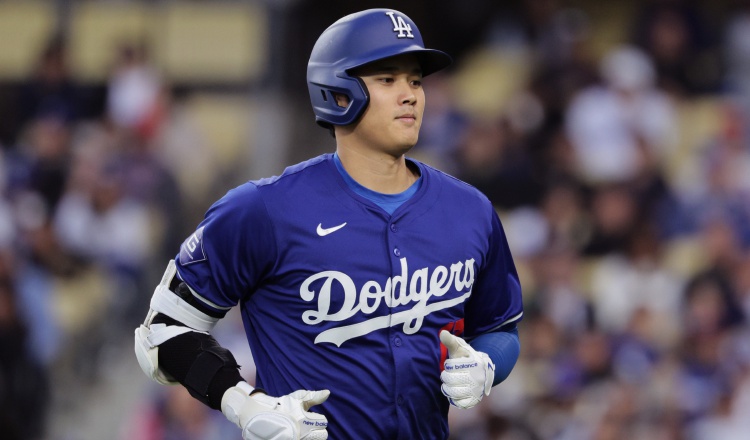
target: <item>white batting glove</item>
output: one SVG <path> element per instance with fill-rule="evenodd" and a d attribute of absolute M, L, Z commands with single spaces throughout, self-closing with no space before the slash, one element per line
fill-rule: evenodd
<path fill-rule="evenodd" d="M 449 400 L 451 404 L 457 407 L 466 409 L 477 405 L 485 395 L 489 395 L 494 379 L 495 366 L 487 354 L 475 350 L 463 339 L 443 330 L 440 334 L 440 340 L 448 350 L 448 358 L 444 363 L 444 370 L 441 374 L 442 392 Z"/>
<path fill-rule="evenodd" d="M 328 390 L 313 391 L 305 390 L 298 390 L 290 394 L 280 397 L 273 397 L 260 393 L 249 395 L 253 388 L 245 382 L 240 382 L 237 386 L 227 389 L 222 398 L 221 409 L 227 418 L 241 429 L 243 440 L 324 440 L 328 438 L 326 427 L 328 423 L 326 417 L 320 414 L 309 412 L 310 407 L 324 402 L 331 395 Z"/>

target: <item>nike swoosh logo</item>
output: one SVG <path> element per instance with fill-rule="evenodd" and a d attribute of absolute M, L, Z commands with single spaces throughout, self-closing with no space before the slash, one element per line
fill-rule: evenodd
<path fill-rule="evenodd" d="M 337 231 L 347 225 L 347 223 L 345 222 L 341 224 L 333 227 L 328 228 L 324 228 L 322 227 L 322 223 L 317 226 L 317 234 L 322 237 L 330 234 L 336 231 Z"/>

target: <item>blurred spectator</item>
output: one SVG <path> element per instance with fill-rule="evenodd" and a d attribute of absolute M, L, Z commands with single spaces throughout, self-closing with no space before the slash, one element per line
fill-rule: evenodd
<path fill-rule="evenodd" d="M 730 335 L 744 322 L 744 317 L 740 314 L 729 284 L 726 279 L 716 273 L 704 273 L 695 277 L 685 289 L 684 304 L 684 318 L 685 328 L 680 346 L 683 366 L 679 379 L 679 405 L 687 422 L 707 416 L 712 412 L 726 406 L 732 392 L 735 370 L 732 369 L 733 361 L 725 355 L 734 351 L 729 346 L 734 342 Z"/>
<path fill-rule="evenodd" d="M 550 181 L 540 203 L 540 209 L 549 227 L 547 246 L 551 249 L 570 249 L 578 254 L 590 239 L 591 218 L 586 206 L 586 195 L 583 186 L 572 179 L 555 178 Z"/>
<path fill-rule="evenodd" d="M 679 313 L 680 293 L 684 282 L 681 278 L 661 265 L 662 257 L 662 246 L 651 228 L 646 227 L 639 230 L 629 237 L 623 253 L 616 253 L 601 259 L 592 271 L 591 286 L 597 327 L 612 334 L 621 334 L 626 330 L 640 309 L 644 309 L 654 317 L 650 320 L 658 326 L 650 335 L 651 340 L 663 349 L 673 344 L 678 336 L 680 317 Z"/>
<path fill-rule="evenodd" d="M 640 225 L 642 220 L 637 199 L 631 187 L 625 184 L 599 185 L 592 191 L 589 210 L 590 216 L 590 229 L 584 246 L 581 250 L 584 256 L 601 256 L 614 253 L 625 253 L 628 241 Z"/>
<path fill-rule="evenodd" d="M 525 2 L 536 61 L 529 79 L 529 92 L 538 98 L 542 108 L 543 119 L 536 131 L 529 134 L 529 147 L 542 174 L 549 180 L 574 175 L 577 170 L 574 153 L 563 129 L 566 110 L 572 100 L 580 90 L 596 84 L 599 78 L 595 59 L 590 49 L 592 36 L 590 18 L 586 12 L 580 9 L 563 6 L 563 2 L 543 0 L 532 0 Z"/>
<path fill-rule="evenodd" d="M 730 279 L 737 270 L 741 267 L 743 260 L 743 256 L 747 255 L 746 250 L 738 239 L 737 231 L 733 226 L 730 219 L 715 214 L 713 217 L 709 217 L 703 225 L 699 236 L 705 261 L 706 269 L 726 279 Z"/>
<path fill-rule="evenodd" d="M 83 112 L 83 92 L 69 71 L 67 44 L 64 37 L 56 35 L 51 38 L 42 52 L 32 76 L 22 83 L 17 101 L 17 135 L 21 132 L 30 121 L 37 119 L 55 119 L 70 122 L 77 121 Z"/>
<path fill-rule="evenodd" d="M 655 86 L 655 73 L 653 63 L 645 53 L 633 47 L 625 46 L 615 48 L 603 58 L 601 66 L 603 84 L 586 87 L 576 94 L 566 111 L 566 134 L 570 138 L 574 151 L 579 174 L 584 180 L 594 183 L 620 182 L 634 178 L 643 167 L 655 160 L 659 161 L 673 148 L 676 141 L 676 110 L 670 98 Z"/>
<path fill-rule="evenodd" d="M 707 271 L 695 275 L 689 282 L 685 289 L 684 296 L 685 317 L 684 321 L 685 325 L 684 333 L 686 337 L 721 334 L 744 323 L 744 316 L 737 302 L 736 296 L 732 290 L 732 286 L 728 279 L 721 272 Z"/>
<path fill-rule="evenodd" d="M 236 438 L 242 437 L 235 426 L 226 420 L 220 412 L 212 410 L 194 398 L 182 387 L 170 387 L 162 389 L 154 401 L 140 407 L 131 420 L 123 426 L 123 430 L 120 435 L 121 440 L 214 440 Z"/>
<path fill-rule="evenodd" d="M 429 109 L 424 115 L 419 141 L 414 153 L 420 155 L 420 159 L 448 172 L 455 171 L 454 157 L 459 144 L 464 137 L 468 124 L 469 116 L 458 110 L 454 105 L 455 99 L 450 79 L 439 73 L 427 78 L 426 91 L 426 98 L 429 102 Z"/>
<path fill-rule="evenodd" d="M 654 62 L 657 82 L 660 88 L 677 96 L 687 96 L 714 92 L 718 91 L 722 73 L 721 60 L 715 44 L 715 37 L 709 27 L 705 12 L 694 2 L 682 0 L 651 0 L 643 2 L 633 21 L 635 26 L 634 39 L 636 44 L 648 53 Z"/>
<path fill-rule="evenodd" d="M 16 307 L 16 293 L 12 281 L 4 270 L 0 277 L 0 431 L 5 440 L 32 440 L 43 439 L 46 432 L 50 393 L 47 373 L 37 360 L 29 354 L 26 326 Z"/>
<path fill-rule="evenodd" d="M 750 150 L 748 150 L 748 127 L 746 121 L 746 112 L 733 102 L 724 102 L 719 108 L 722 112 L 721 125 L 716 135 L 706 141 L 700 153 L 693 158 L 692 169 L 684 169 L 684 176 L 680 179 L 677 187 L 681 203 L 694 215 L 690 216 L 692 231 L 694 233 L 716 222 L 724 223 L 731 228 L 739 247 L 744 248 L 750 247 L 750 185 Z"/>
<path fill-rule="evenodd" d="M 0 252 L 4 252 L 15 244 L 16 236 L 16 227 L 13 208 L 5 196 L 7 193 L 7 175 L 9 174 L 3 150 L 0 150 Z"/>
<path fill-rule="evenodd" d="M 542 185 L 537 176 L 531 158 L 522 141 L 513 131 L 507 118 L 483 120 L 474 119 L 467 129 L 457 151 L 458 177 L 482 191 L 498 209 L 507 210 L 537 203 L 541 195 Z"/>
<path fill-rule="evenodd" d="M 737 262 L 731 275 L 731 281 L 735 291 L 739 305 L 745 316 L 750 317 L 750 254 L 745 253 Z"/>
<path fill-rule="evenodd" d="M 582 46 L 589 34 L 589 23 L 587 14 L 583 10 L 567 7 L 563 2 L 556 0 L 527 0 L 523 2 L 523 15 L 527 33 L 532 43 L 538 58 L 537 64 L 542 68 L 561 67 L 577 61 L 577 56 L 581 55 Z"/>
<path fill-rule="evenodd" d="M 74 276 L 77 271 L 77 263 L 61 249 L 49 223 L 45 223 L 36 227 L 19 231 L 25 243 L 15 268 L 18 312 L 27 323 L 29 342 L 32 355 L 46 366 L 52 365 L 57 359 L 69 336 L 63 332 L 60 320 L 57 314 L 54 282 L 55 276 Z"/>
<path fill-rule="evenodd" d="M 169 235 L 170 239 L 165 239 L 165 250 L 174 251 L 175 240 L 182 240 L 203 217 L 206 205 L 211 202 L 217 191 L 219 179 L 226 179 L 226 171 L 220 164 L 220 155 L 190 114 L 190 96 L 180 96 L 163 89 L 161 100 L 165 113 L 155 130 L 153 138 L 148 144 L 153 153 L 153 159 L 166 169 L 161 172 L 165 188 L 175 186 L 171 191 L 175 192 L 156 198 L 155 203 L 168 203 L 165 215 L 173 231 Z M 183 200 L 184 210 L 172 204 L 175 200 Z M 184 224 L 184 230 L 180 224 Z"/>
<path fill-rule="evenodd" d="M 174 175 L 162 161 L 155 150 L 157 146 L 152 143 L 125 137 L 124 144 L 120 145 L 122 153 L 117 157 L 117 166 L 121 175 L 125 195 L 148 209 L 150 226 L 148 238 L 152 247 L 151 257 L 157 259 L 160 263 L 174 257 L 174 254 L 187 235 L 186 230 L 196 226 L 192 224 L 186 224 L 185 203 L 182 192 Z"/>
<path fill-rule="evenodd" d="M 149 251 L 149 216 L 146 208 L 127 197 L 123 169 L 116 158 L 93 159 L 89 158 L 80 158 L 76 164 L 74 182 L 63 198 L 58 214 L 55 219 L 56 231 L 65 246 L 72 251 L 92 261 L 98 261 L 112 267 L 121 267 L 127 271 L 134 271 L 144 263 Z"/>
<path fill-rule="evenodd" d="M 648 384 L 652 380 L 659 363 L 663 358 L 665 349 L 669 346 L 659 334 L 663 327 L 659 321 L 661 317 L 646 307 L 640 307 L 631 313 L 628 321 L 624 329 L 613 336 L 613 368 L 615 377 L 622 383 L 638 387 Z"/>
<path fill-rule="evenodd" d="M 158 151 L 167 147 L 167 131 L 176 118 L 170 105 L 171 94 L 160 73 L 149 56 L 148 47 L 144 45 L 125 45 L 120 47 L 116 63 L 108 79 L 107 123 L 104 136 L 105 148 L 113 148 L 118 161 L 126 195 L 145 205 L 150 211 L 152 223 L 156 228 L 153 232 L 154 255 L 164 261 L 171 258 L 185 236 L 182 194 L 173 173 L 161 160 L 174 156 L 174 152 Z M 188 155 L 193 143 L 186 143 L 179 154 Z M 210 158 L 204 154 L 197 156 Z M 205 165 L 212 165 L 210 160 Z M 187 162 L 186 158 L 179 162 Z"/>
<path fill-rule="evenodd" d="M 67 251 L 91 263 L 95 263 L 107 270 L 113 290 L 106 295 L 112 300 L 110 316 L 129 322 L 139 313 L 143 304 L 139 299 L 144 296 L 146 271 L 154 245 L 155 232 L 152 226 L 150 213 L 147 206 L 128 195 L 125 171 L 118 157 L 105 155 L 101 152 L 81 150 L 76 157 L 70 186 L 60 203 L 60 207 L 54 220 L 55 233 Z"/>
<path fill-rule="evenodd" d="M 690 440 L 716 439 L 729 440 L 740 440 L 745 438 L 750 428 L 750 421 L 746 416 L 746 409 L 750 403 L 750 381 L 746 375 L 731 390 L 727 390 L 720 396 L 719 401 L 712 411 L 705 417 L 699 419 L 687 426 L 685 439 Z"/>
<path fill-rule="evenodd" d="M 7 154 L 8 180 L 6 191 L 8 205 L 11 209 L 14 234 L 12 245 L 13 252 L 19 257 L 15 270 L 18 310 L 27 322 L 29 339 L 33 355 L 46 365 L 51 364 L 59 354 L 65 335 L 60 334 L 60 323 L 56 316 L 54 278 L 74 276 L 79 267 L 78 262 L 62 249 L 52 229 L 51 223 L 69 179 L 71 155 L 71 121 L 64 115 L 51 113 L 39 115 L 30 120 L 16 147 Z"/>
<path fill-rule="evenodd" d="M 163 85 L 161 77 L 149 59 L 145 46 L 127 45 L 120 48 L 116 63 L 110 75 L 108 85 L 108 100 L 107 107 L 108 115 L 115 126 L 132 132 L 142 139 L 150 139 L 155 133 L 164 115 L 161 99 Z"/>
<path fill-rule="evenodd" d="M 738 0 L 731 3 L 735 6 L 729 9 L 722 37 L 724 59 L 726 66 L 726 71 L 724 81 L 725 85 L 724 92 L 738 100 L 746 111 L 750 108 L 750 3 L 746 0 Z M 743 120 L 746 126 L 748 121 L 747 117 Z"/>
<path fill-rule="evenodd" d="M 611 355 L 612 345 L 607 334 L 599 330 L 590 329 L 578 335 L 574 340 L 571 352 L 567 353 L 564 360 L 557 365 L 557 386 L 561 389 L 565 389 L 570 393 L 580 393 L 584 388 L 603 383 L 612 377 L 612 359 Z"/>
<path fill-rule="evenodd" d="M 532 299 L 530 306 L 535 309 L 553 322 L 556 328 L 565 339 L 574 338 L 583 333 L 591 324 L 591 308 L 586 293 L 582 292 L 577 282 L 578 269 L 580 265 L 579 257 L 573 248 L 557 245 L 548 248 L 536 258 L 533 264 L 533 277 L 535 281 Z"/>
<path fill-rule="evenodd" d="M 71 152 L 70 143 L 71 129 L 66 120 L 52 115 L 38 118 L 30 121 L 28 133 L 21 141 L 17 154 L 11 157 L 9 187 L 11 198 L 20 203 L 24 203 L 21 199 L 32 198 L 39 198 L 43 204 L 44 216 L 48 218 L 53 216 L 66 185 L 70 166 L 70 158 Z"/>
<path fill-rule="evenodd" d="M 547 190 L 557 185 L 574 185 L 584 189 L 584 185 L 579 175 L 576 152 L 560 121 L 548 121 L 546 126 L 542 127 L 536 134 L 532 134 L 529 138 L 530 146 L 538 168 Z"/>
<path fill-rule="evenodd" d="M 598 78 L 595 62 L 589 48 L 591 35 L 590 18 L 583 10 L 562 6 L 563 2 L 546 0 L 530 0 L 525 2 L 527 19 L 531 43 L 536 57 L 535 70 L 531 78 L 532 89 L 542 100 L 545 109 L 555 122 L 559 121 L 572 96 L 582 88 L 595 83 Z"/>
<path fill-rule="evenodd" d="M 528 372 L 526 393 L 532 401 L 543 403 L 548 399 L 550 404 L 563 404 L 570 401 L 571 395 L 565 387 L 559 387 L 556 372 L 556 365 L 562 362 L 567 355 L 567 348 L 571 340 L 566 338 L 550 318 L 541 314 L 535 314 L 527 318 L 527 330 L 523 334 L 525 343 L 522 348 L 522 357 L 520 362 L 527 367 L 522 370 Z"/>

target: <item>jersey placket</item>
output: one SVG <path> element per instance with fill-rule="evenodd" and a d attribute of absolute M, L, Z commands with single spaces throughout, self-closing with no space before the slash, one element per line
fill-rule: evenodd
<path fill-rule="evenodd" d="M 407 438 L 408 433 L 402 431 L 402 427 L 409 425 L 404 415 L 403 407 L 406 403 L 402 392 L 408 384 L 408 379 L 398 372 L 407 370 L 409 360 L 408 353 L 405 353 L 403 327 L 389 325 L 389 339 L 394 365 L 393 389 L 394 405 L 398 422 L 398 429 L 397 438 Z M 389 249 L 390 261 L 391 279 L 395 280 L 402 275 L 401 259 L 406 257 L 402 242 L 399 238 L 399 227 L 394 216 L 389 221 L 386 229 L 387 245 Z M 391 294 L 392 300 L 396 294 L 396 282 L 391 284 Z M 392 317 L 396 308 L 394 304 L 389 313 Z M 407 282 L 404 278 L 401 282 Z"/>

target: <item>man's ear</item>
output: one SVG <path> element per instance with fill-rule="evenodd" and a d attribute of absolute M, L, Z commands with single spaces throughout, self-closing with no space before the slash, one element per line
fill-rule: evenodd
<path fill-rule="evenodd" d="M 350 102 L 349 97 L 346 95 L 341 93 L 333 92 L 333 95 L 337 105 L 340 107 L 344 108 L 348 107 L 348 106 Z"/>

